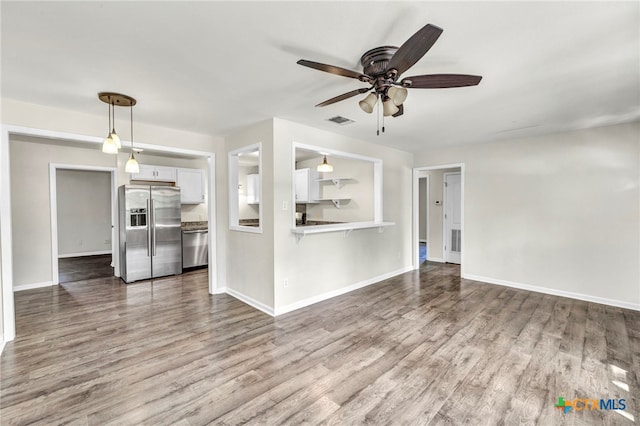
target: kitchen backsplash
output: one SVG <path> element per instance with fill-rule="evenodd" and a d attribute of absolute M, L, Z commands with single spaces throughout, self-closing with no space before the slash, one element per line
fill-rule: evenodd
<path fill-rule="evenodd" d="M 204 221 L 208 220 L 208 216 L 207 203 L 201 204 L 194 204 L 196 205 L 183 204 L 181 207 L 181 222 L 193 222 Z"/>

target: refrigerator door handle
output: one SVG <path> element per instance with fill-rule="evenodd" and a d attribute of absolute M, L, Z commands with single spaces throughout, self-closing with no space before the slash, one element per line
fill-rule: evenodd
<path fill-rule="evenodd" d="M 156 256 L 156 218 L 155 203 L 153 199 L 151 199 L 152 220 L 153 231 L 152 240 L 153 240 L 152 244 L 152 256 Z"/>
<path fill-rule="evenodd" d="M 146 200 L 147 208 L 147 221 L 146 225 L 147 233 L 147 257 L 151 256 L 151 251 L 150 253 L 151 247 L 151 242 L 150 223 L 149 219 L 150 211 L 150 200 L 148 199 Z"/>

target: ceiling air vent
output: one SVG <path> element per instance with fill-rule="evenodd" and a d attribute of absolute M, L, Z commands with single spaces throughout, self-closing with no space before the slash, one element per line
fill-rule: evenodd
<path fill-rule="evenodd" d="M 354 121 L 350 119 L 340 116 L 335 116 L 333 117 L 328 119 L 328 120 L 337 124 L 344 125 L 352 123 L 354 123 Z"/>

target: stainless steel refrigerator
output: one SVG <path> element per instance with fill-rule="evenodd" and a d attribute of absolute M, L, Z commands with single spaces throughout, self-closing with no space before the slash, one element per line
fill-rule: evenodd
<path fill-rule="evenodd" d="M 180 188 L 165 186 L 124 185 L 119 188 L 120 265 L 122 279 L 127 283 L 146 279 L 182 273 L 182 258 L 180 192 Z"/>

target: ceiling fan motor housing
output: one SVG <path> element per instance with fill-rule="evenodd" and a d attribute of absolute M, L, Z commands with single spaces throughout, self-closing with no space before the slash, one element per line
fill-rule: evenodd
<path fill-rule="evenodd" d="M 361 58 L 360 61 L 363 67 L 363 73 L 374 78 L 385 75 L 386 69 L 390 59 L 398 49 L 398 47 L 390 46 L 382 46 L 370 50 L 364 53 Z"/>

